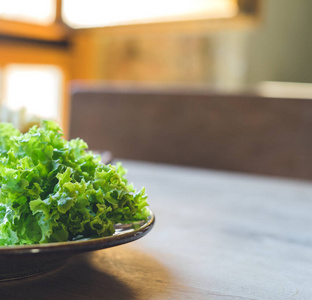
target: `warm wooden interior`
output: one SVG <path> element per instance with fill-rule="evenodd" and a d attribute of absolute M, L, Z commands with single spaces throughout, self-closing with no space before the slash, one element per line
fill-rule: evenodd
<path fill-rule="evenodd" d="M 259 15 L 259 1 L 239 1 L 241 13 L 237 16 L 231 19 L 201 20 L 171 22 L 155 24 L 137 24 L 102 28 L 82 29 L 70 29 L 62 20 L 62 0 L 57 0 L 55 23 L 48 26 L 43 26 L 0 19 L 0 67 L 14 63 L 49 64 L 59 66 L 64 74 L 61 124 L 67 134 L 68 128 L 68 86 L 70 81 L 74 79 L 101 79 L 170 82 L 186 81 L 191 82 L 200 82 L 209 79 L 209 68 L 211 64 L 208 58 L 204 58 L 203 52 L 207 46 L 201 36 L 207 32 L 213 32 L 221 29 L 237 27 L 245 27 L 255 23 Z M 187 63 L 183 58 L 185 56 L 190 58 Z"/>

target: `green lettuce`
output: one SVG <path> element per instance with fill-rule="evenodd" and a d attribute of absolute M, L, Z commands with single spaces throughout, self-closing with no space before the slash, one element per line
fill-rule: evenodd
<path fill-rule="evenodd" d="M 115 231 L 114 225 L 118 223 L 129 223 L 147 219 L 149 212 L 147 208 L 147 196 L 144 188 L 137 192 L 132 184 L 128 184 L 123 166 L 119 165 L 101 164 L 100 157 L 87 150 L 87 144 L 79 138 L 68 141 L 62 137 L 62 131 L 56 123 L 51 121 L 44 121 L 40 127 L 34 126 L 27 133 L 22 134 L 9 123 L 0 123 L 0 245 L 16 245 L 68 241 L 87 238 L 103 237 L 113 235 Z"/>

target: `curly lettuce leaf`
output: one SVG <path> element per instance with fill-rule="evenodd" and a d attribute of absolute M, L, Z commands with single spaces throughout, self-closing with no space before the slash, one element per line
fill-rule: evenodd
<path fill-rule="evenodd" d="M 90 152 L 86 152 L 87 144 L 81 139 L 66 141 L 62 136 L 62 132 L 58 125 L 51 121 L 44 121 L 40 128 L 34 126 L 27 133 L 22 134 L 10 124 L 0 122 L 0 245 L 13 245 L 57 242 L 75 240 L 81 238 L 88 238 L 109 236 L 115 233 L 114 225 L 118 223 L 126 223 L 147 219 L 149 213 L 147 209 L 147 198 L 144 187 L 138 192 L 127 181 L 124 168 L 119 164 L 115 166 L 102 164 L 99 156 L 95 156 Z"/>

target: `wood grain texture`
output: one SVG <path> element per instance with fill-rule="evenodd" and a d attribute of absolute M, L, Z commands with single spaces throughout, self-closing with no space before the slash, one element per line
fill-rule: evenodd
<path fill-rule="evenodd" d="M 155 299 L 252 300 L 282 300 L 289 299 L 308 300 L 312 299 L 312 221 L 311 217 L 312 203 L 312 186 L 310 182 L 289 180 L 174 166 L 123 161 L 124 166 L 128 169 L 129 180 L 139 187 L 145 185 L 148 191 L 150 207 L 156 214 L 156 224 L 152 232 L 142 239 L 130 244 L 95 252 L 86 256 L 76 256 L 60 270 L 43 276 L 25 280 L 0 284 L 0 299 L 127 299 L 132 300 Z"/>

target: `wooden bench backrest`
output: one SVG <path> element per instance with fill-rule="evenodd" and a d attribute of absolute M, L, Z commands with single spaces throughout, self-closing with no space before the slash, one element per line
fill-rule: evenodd
<path fill-rule="evenodd" d="M 245 94 L 225 94 L 206 91 L 185 91 L 162 89 L 119 89 L 104 86 L 100 88 L 75 88 L 71 95 L 70 138 L 81 137 L 89 144 L 90 149 L 112 151 L 113 157 L 193 166 L 225 170 L 309 179 L 312 179 L 312 168 L 310 164 L 312 157 L 312 101 L 305 99 L 270 98 Z"/>

